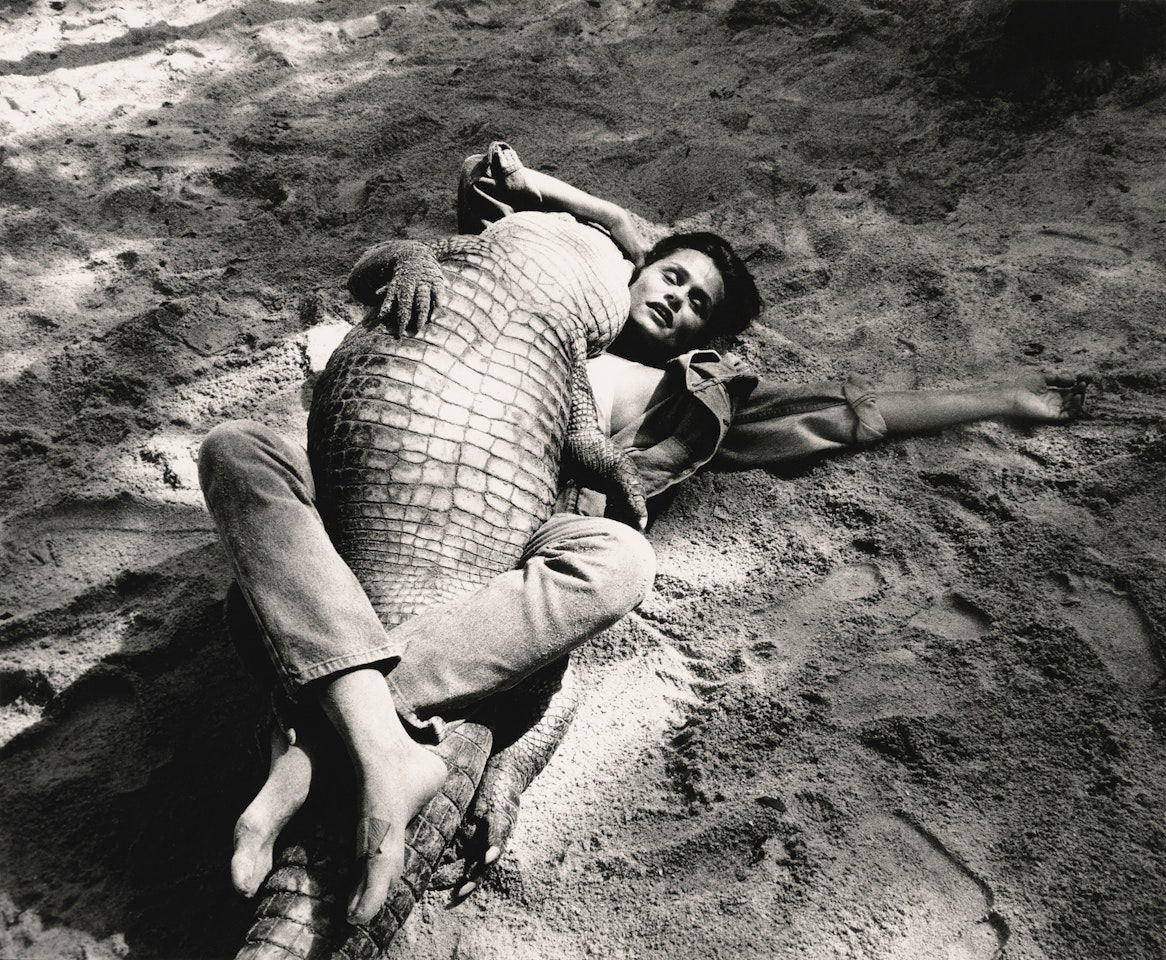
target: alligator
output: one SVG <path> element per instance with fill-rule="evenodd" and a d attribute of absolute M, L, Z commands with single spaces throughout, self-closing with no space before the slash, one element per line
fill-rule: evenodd
<path fill-rule="evenodd" d="M 314 389 L 308 427 L 309 447 L 324 522 L 340 553 L 357 576 L 387 629 L 428 607 L 455 598 L 516 565 L 531 534 L 550 516 L 563 480 L 607 491 L 630 522 L 642 528 L 647 515 L 636 472 L 598 431 L 584 361 L 602 350 L 621 328 L 628 311 L 628 266 L 603 234 L 561 214 L 517 213 L 502 220 L 480 235 L 455 237 L 428 248 L 402 241 L 376 245 L 360 258 L 349 279 L 349 289 L 370 309 L 334 352 Z M 435 749 L 448 766 L 446 786 L 408 826 L 405 869 L 377 916 L 364 927 L 347 924 L 343 899 L 352 885 L 351 820 L 306 808 L 262 889 L 260 904 L 237 960 L 314 960 L 318 957 L 380 957 L 424 891 L 460 824 L 460 850 L 441 869 L 447 873 L 485 841 L 479 826 L 489 819 L 491 843 L 513 826 L 519 795 L 550 755 L 570 720 L 574 694 L 560 667 L 534 684 L 525 708 L 510 716 L 486 709 L 451 727 Z M 423 323 L 438 295 L 442 303 Z"/>

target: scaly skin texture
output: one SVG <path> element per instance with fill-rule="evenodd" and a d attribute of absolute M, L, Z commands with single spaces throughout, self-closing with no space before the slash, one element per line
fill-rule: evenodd
<path fill-rule="evenodd" d="M 493 750 L 481 778 L 471 809 L 460 825 L 453 844 L 448 847 L 431 884 L 436 888 L 456 887 L 454 899 L 464 899 L 472 890 L 461 891 L 467 881 L 476 886 L 491 866 L 484 861 L 489 848 L 504 849 L 517 822 L 521 795 L 546 765 L 562 740 L 577 710 L 581 693 L 568 657 L 563 658 L 531 678 L 521 689 L 498 695 L 490 705 L 496 712 L 497 719 L 492 725 L 494 737 Z"/>
<path fill-rule="evenodd" d="M 613 244 L 593 230 L 564 217 L 522 213 L 505 219 L 482 235 L 449 240 L 439 257 L 445 276 L 444 304 L 419 337 L 396 339 L 379 326 L 355 328 L 336 350 L 315 389 L 309 422 L 309 445 L 323 517 L 337 548 L 359 578 L 386 626 L 394 626 L 423 608 L 459 595 L 513 566 L 532 534 L 548 517 L 557 492 L 559 464 L 569 417 L 576 365 L 603 348 L 621 327 L 628 309 L 627 269 Z"/>
<path fill-rule="evenodd" d="M 619 330 L 628 312 L 627 267 L 610 241 L 567 217 L 516 213 L 479 236 L 448 240 L 437 251 L 443 277 L 434 283 L 443 304 L 417 337 L 401 337 L 381 315 L 380 298 L 394 266 L 393 258 L 371 250 L 354 271 L 350 289 L 372 308 L 365 323 L 351 331 L 333 355 L 315 390 L 309 421 L 309 446 L 322 516 L 337 549 L 357 575 L 384 625 L 390 629 L 423 609 L 476 589 L 491 577 L 514 567 L 530 537 L 552 512 L 577 379 L 585 357 L 600 352 Z M 381 954 L 429 882 L 430 875 L 474 795 L 492 741 L 490 723 L 470 720 L 449 733 L 438 748 L 451 772 L 445 788 L 409 826 L 405 875 L 393 885 L 385 906 L 367 927 L 355 928 L 344 922 L 341 900 L 353 883 L 340 864 L 351 865 L 351 839 L 333 826 L 285 849 L 264 887 L 260 913 L 239 956 L 248 960 L 314 960 L 318 957 L 374 957 Z M 642 498 L 635 489 L 622 495 L 636 516 L 644 516 Z M 576 422 L 572 447 L 590 445 L 589 433 Z M 607 487 L 637 481 L 624 470 Z"/>

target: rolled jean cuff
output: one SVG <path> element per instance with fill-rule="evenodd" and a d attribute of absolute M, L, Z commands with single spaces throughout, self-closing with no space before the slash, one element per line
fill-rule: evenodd
<path fill-rule="evenodd" d="M 394 643 L 377 648 L 364 648 L 357 652 L 316 663 L 309 667 L 295 672 L 289 671 L 289 679 L 294 685 L 296 691 L 315 680 L 356 669 L 376 669 L 383 673 L 391 670 L 400 661 L 402 652 L 398 644 Z"/>
<path fill-rule="evenodd" d="M 856 445 L 867 445 L 885 438 L 887 430 L 885 422 L 877 404 L 877 397 L 870 379 L 853 373 L 843 385 L 844 396 L 855 417 L 854 438 Z"/>

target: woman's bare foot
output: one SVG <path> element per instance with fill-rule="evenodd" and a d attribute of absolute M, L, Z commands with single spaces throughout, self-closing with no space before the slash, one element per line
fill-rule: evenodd
<path fill-rule="evenodd" d="M 231 862 L 232 883 L 239 892 L 249 897 L 254 896 L 272 868 L 274 844 L 280 833 L 307 798 L 312 776 L 312 761 L 310 753 L 302 737 L 293 745 L 278 724 L 273 723 L 271 733 L 271 758 L 268 777 L 259 792 L 237 821 L 234 831 L 234 851 Z"/>
<path fill-rule="evenodd" d="M 382 674 L 376 669 L 362 669 L 340 675 L 326 682 L 321 695 L 322 706 L 347 747 L 361 782 L 360 818 L 357 827 L 357 857 L 363 861 L 363 872 L 348 904 L 348 920 L 354 924 L 367 924 L 382 907 L 391 885 L 404 870 L 404 834 L 409 821 L 440 791 L 448 772 L 440 757 L 411 739 L 400 722 Z"/>
<path fill-rule="evenodd" d="M 1065 423 L 1079 418 L 1084 415 L 1085 394 L 1090 378 L 1082 375 L 1044 374 L 1036 372 L 1017 381 L 1013 403 L 1013 415 L 1022 422 L 1050 424 Z"/>

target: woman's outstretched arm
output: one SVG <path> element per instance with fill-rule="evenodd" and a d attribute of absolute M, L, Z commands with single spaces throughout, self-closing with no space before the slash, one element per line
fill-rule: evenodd
<path fill-rule="evenodd" d="M 1088 377 L 1034 372 L 1011 381 L 983 388 L 884 392 L 878 394 L 877 401 L 889 437 L 909 436 L 955 425 L 989 419 L 1007 419 L 1026 424 L 1061 424 L 1080 418 L 1084 413 Z"/>

